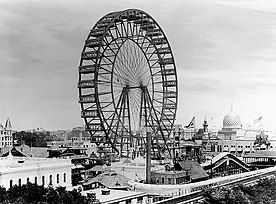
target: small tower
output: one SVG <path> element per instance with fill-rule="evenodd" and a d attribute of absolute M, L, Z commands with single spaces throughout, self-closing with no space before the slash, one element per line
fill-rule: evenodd
<path fill-rule="evenodd" d="M 5 125 L 5 129 L 7 130 L 11 130 L 12 128 L 12 126 L 9 118 L 7 118 Z"/>
<path fill-rule="evenodd" d="M 203 125 L 203 130 L 204 134 L 206 131 L 208 134 L 208 123 L 206 117 L 205 117 Z"/>
<path fill-rule="evenodd" d="M 207 119 L 205 117 L 203 125 L 203 135 L 202 139 L 207 140 L 209 140 L 208 125 Z"/>

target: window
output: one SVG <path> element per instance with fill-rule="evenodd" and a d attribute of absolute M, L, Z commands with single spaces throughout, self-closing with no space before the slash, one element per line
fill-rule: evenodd
<path fill-rule="evenodd" d="M 64 176 L 63 181 L 66 182 L 66 173 L 64 173 L 63 176 Z"/>
<path fill-rule="evenodd" d="M 29 178 L 27 178 L 27 183 L 29 183 Z"/>
<path fill-rule="evenodd" d="M 171 178 L 168 178 L 168 184 L 171 184 Z"/>
<path fill-rule="evenodd" d="M 59 174 L 57 174 L 57 183 L 59 183 Z"/>
<path fill-rule="evenodd" d="M 45 176 L 42 176 L 42 184 L 44 187 L 45 183 Z"/>
<path fill-rule="evenodd" d="M 37 177 L 35 177 L 35 184 L 37 184 Z"/>
<path fill-rule="evenodd" d="M 18 180 L 18 185 L 21 186 L 21 179 Z"/>
<path fill-rule="evenodd" d="M 49 178 L 49 185 L 52 185 L 52 175 L 50 175 Z"/>
<path fill-rule="evenodd" d="M 13 184 L 13 180 L 10 180 L 10 188 L 12 188 Z"/>

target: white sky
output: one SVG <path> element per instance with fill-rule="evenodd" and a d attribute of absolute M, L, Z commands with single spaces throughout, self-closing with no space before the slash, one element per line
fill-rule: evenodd
<path fill-rule="evenodd" d="M 77 102 L 78 95 L 77 86 L 78 75 L 77 69 L 84 41 L 89 31 L 99 18 L 111 11 L 133 8 L 138 8 L 144 10 L 157 20 L 169 39 L 177 65 L 179 85 L 179 107 L 176 122 L 186 126 L 195 114 L 198 128 L 202 124 L 204 117 L 215 118 L 210 123 L 218 128 L 222 125 L 223 116 L 230 110 L 230 103 L 234 102 L 234 109 L 242 119 L 242 123 L 250 123 L 261 115 L 267 128 L 276 129 L 276 0 L 192 0 L 141 0 L 137 1 L 117 0 L 70 0 L 0 0 L 0 124 L 9 116 L 16 129 L 29 129 L 37 127 L 43 127 L 47 129 L 66 129 L 83 125 L 80 115 L 80 108 Z"/>

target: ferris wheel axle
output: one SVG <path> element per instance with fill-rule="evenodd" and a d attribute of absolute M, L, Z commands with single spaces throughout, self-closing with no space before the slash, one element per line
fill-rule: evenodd
<path fill-rule="evenodd" d="M 139 89 L 143 90 L 147 88 L 147 86 L 139 85 L 141 86 L 130 86 L 128 85 L 123 88 L 124 89 L 128 89 L 126 90 L 133 89 Z"/>

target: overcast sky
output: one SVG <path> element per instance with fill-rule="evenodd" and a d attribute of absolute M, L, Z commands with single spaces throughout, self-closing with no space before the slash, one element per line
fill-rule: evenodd
<path fill-rule="evenodd" d="M 251 123 L 255 119 L 262 116 L 266 127 L 276 129 L 276 0 L 143 0 L 136 1 L 118 0 L 19 0 L 0 0 L 0 123 L 4 123 L 5 118 L 10 117 L 15 129 L 29 129 L 39 127 L 47 129 L 69 129 L 73 127 L 83 125 L 80 115 L 80 107 L 78 101 L 77 81 L 78 77 L 77 69 L 84 41 L 89 31 L 96 22 L 100 18 L 108 12 L 130 8 L 138 8 L 145 11 L 155 18 L 166 34 L 173 50 L 177 66 L 179 89 L 179 105 L 176 122 L 186 126 L 195 114 L 197 126 L 200 127 L 205 116 L 209 120 L 212 126 L 220 127 L 224 116 L 230 109 L 231 102 L 233 102 L 235 111 L 242 119 L 242 123 Z"/>

